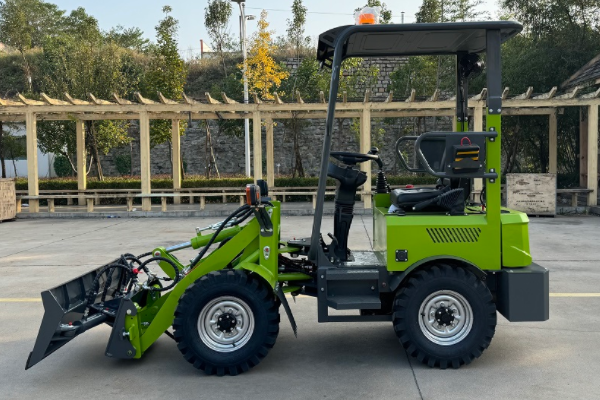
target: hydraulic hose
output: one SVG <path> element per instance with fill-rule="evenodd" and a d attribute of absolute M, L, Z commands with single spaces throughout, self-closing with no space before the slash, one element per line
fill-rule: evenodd
<path fill-rule="evenodd" d="M 156 291 L 160 292 L 169 290 L 177 284 L 181 278 L 180 272 L 178 267 L 170 260 L 164 257 L 157 256 L 149 259 L 145 261 L 140 265 L 139 269 L 143 269 L 148 274 L 148 269 L 146 265 L 154 261 L 163 261 L 169 264 L 173 268 L 175 275 L 173 279 L 171 284 L 165 287 L 157 288 L 153 287 L 149 287 L 148 290 L 152 291 Z M 171 278 L 156 278 L 158 279 L 167 280 L 171 280 Z"/>
<path fill-rule="evenodd" d="M 248 205 L 243 205 L 236 210 L 223 221 L 219 227 L 213 234 L 211 238 L 207 244 L 190 263 L 190 268 L 194 268 L 198 262 L 202 259 L 210 247 L 214 242 L 219 233 L 220 233 L 229 221 L 239 215 L 242 215 L 244 219 L 247 218 L 251 211 L 251 207 Z"/>

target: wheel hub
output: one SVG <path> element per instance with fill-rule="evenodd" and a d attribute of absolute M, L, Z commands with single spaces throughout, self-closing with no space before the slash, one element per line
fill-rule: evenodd
<path fill-rule="evenodd" d="M 223 332 L 230 333 L 231 333 L 236 326 L 237 325 L 237 321 L 233 313 L 228 312 L 224 314 L 222 314 L 218 317 L 217 328 L 219 330 Z"/>
<path fill-rule="evenodd" d="M 418 321 L 421 331 L 426 338 L 437 345 L 446 346 L 454 345 L 465 339 L 471 330 L 473 323 L 473 312 L 469 303 L 464 296 L 457 292 L 449 290 L 441 290 L 430 294 L 422 302 L 419 311 Z"/>
<path fill-rule="evenodd" d="M 235 351 L 248 343 L 254 331 L 255 323 L 254 315 L 251 309 L 247 303 L 241 299 L 233 296 L 222 296 L 211 301 L 201 309 L 197 324 L 200 340 L 212 350 L 223 353 Z"/>
<path fill-rule="evenodd" d="M 435 317 L 438 324 L 443 326 L 452 325 L 455 320 L 454 315 L 454 310 L 450 308 L 444 307 L 439 307 L 437 311 L 435 313 Z"/>

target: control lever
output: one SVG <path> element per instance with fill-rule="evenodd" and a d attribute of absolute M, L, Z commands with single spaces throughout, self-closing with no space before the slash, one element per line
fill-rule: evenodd
<path fill-rule="evenodd" d="M 329 233 L 326 234 L 330 237 L 332 241 L 328 248 L 329 257 L 332 262 L 336 262 L 339 261 L 339 257 L 335 254 L 335 250 L 339 247 L 339 243 L 337 239 L 333 234 Z"/>

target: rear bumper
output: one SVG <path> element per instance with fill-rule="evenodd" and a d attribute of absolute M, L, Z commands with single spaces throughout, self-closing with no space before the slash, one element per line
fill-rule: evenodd
<path fill-rule="evenodd" d="M 549 319 L 549 271 L 545 268 L 533 263 L 528 266 L 521 268 L 503 268 L 497 276 L 496 287 L 496 303 L 498 311 L 511 322 L 536 321 L 545 321 Z"/>

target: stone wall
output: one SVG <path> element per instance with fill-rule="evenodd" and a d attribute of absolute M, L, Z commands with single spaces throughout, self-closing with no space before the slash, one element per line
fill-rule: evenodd
<path fill-rule="evenodd" d="M 426 118 L 418 121 L 414 118 L 399 118 L 390 120 L 372 119 L 372 145 L 379 147 L 387 172 L 396 173 L 401 172 L 394 153 L 395 142 L 399 137 L 416 131 L 418 122 L 421 131 L 434 129 L 434 118 Z M 220 132 L 216 122 L 210 122 L 209 126 L 211 132 L 213 148 L 220 173 L 228 175 L 244 173 L 244 137 L 236 137 Z M 186 174 L 205 174 L 207 165 L 206 130 L 203 124 L 194 120 L 181 139 L 181 148 Z M 324 118 L 313 120 L 303 120 L 299 136 L 299 142 L 304 170 L 307 176 L 314 176 L 318 173 L 325 122 Z M 274 130 L 274 158 L 276 174 L 287 175 L 291 174 L 295 162 L 294 157 L 293 134 L 283 121 L 277 121 Z M 371 88 L 372 98 L 377 101 L 387 97 L 392 74 L 399 66 L 406 62 L 406 58 L 392 57 L 363 59 L 361 67 L 366 69 L 376 65 L 379 71 L 377 83 Z M 117 156 L 132 158 L 133 171 L 134 176 L 140 173 L 139 134 L 137 127 L 133 126 L 129 134 L 134 138 L 131 147 L 116 149 L 102 159 L 103 173 L 108 176 L 118 175 L 115 162 Z M 335 121 L 332 150 L 358 152 L 358 120 L 346 119 Z M 169 144 L 163 144 L 151 149 L 151 174 L 171 174 L 171 156 Z M 437 118 L 437 129 L 450 131 L 451 123 L 450 118 Z M 297 59 L 289 59 L 284 62 L 291 71 L 299 66 Z M 266 155 L 264 126 L 263 129 L 263 171 L 266 172 Z M 361 93 L 365 88 L 357 88 Z"/>
<path fill-rule="evenodd" d="M 416 119 L 400 118 L 390 120 L 372 119 L 372 145 L 379 147 L 381 156 L 385 164 L 385 170 L 390 173 L 398 173 L 402 172 L 397 162 L 395 154 L 395 142 L 399 137 L 416 131 Z M 244 137 L 237 137 L 221 133 L 215 123 L 210 123 L 213 148 L 219 172 L 227 175 L 244 174 Z M 325 124 L 325 119 L 304 120 L 299 136 L 299 143 L 303 166 L 306 176 L 316 176 L 318 172 Z M 181 150 L 186 172 L 190 174 L 205 174 L 207 162 L 206 141 L 206 129 L 195 120 L 181 139 Z M 275 121 L 274 134 L 274 158 L 276 175 L 291 175 L 295 161 L 293 147 L 293 134 L 283 121 Z M 134 175 L 140 174 L 139 139 L 139 130 L 134 125 L 130 131 L 133 141 L 130 147 L 115 149 L 102 159 L 103 173 L 108 176 L 120 175 L 116 168 L 116 156 L 131 157 Z M 344 119 L 335 121 L 332 142 L 332 150 L 359 152 L 358 140 L 359 134 L 352 124 L 358 127 L 358 120 Z M 151 150 L 151 174 L 171 174 L 171 154 L 169 144 L 165 143 L 156 147 Z M 438 118 L 437 129 L 449 131 L 451 124 L 450 118 Z M 421 130 L 433 130 L 434 118 L 425 118 L 421 123 Z M 266 173 L 265 128 L 262 132 L 263 156 L 263 173 Z"/>
<path fill-rule="evenodd" d="M 375 57 L 371 58 L 366 58 L 362 60 L 360 70 L 367 70 L 374 66 L 379 70 L 377 81 L 373 87 L 371 87 L 372 98 L 378 98 L 382 99 L 387 97 L 389 93 L 389 87 L 391 83 L 391 74 L 407 61 L 407 57 Z M 289 70 L 293 71 L 297 68 L 299 64 L 297 59 L 289 59 L 284 61 L 284 63 Z M 363 92 L 365 88 L 357 88 L 358 92 Z"/>

